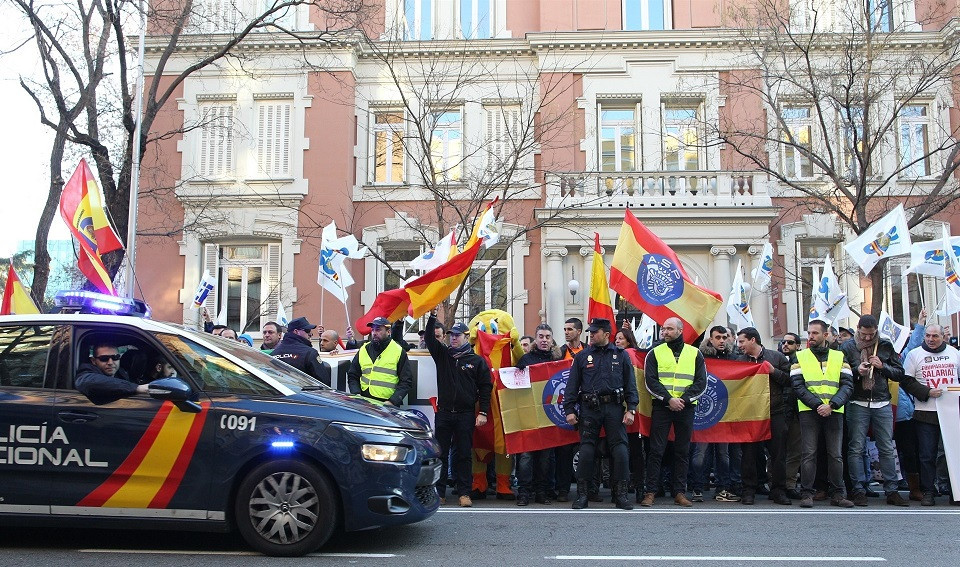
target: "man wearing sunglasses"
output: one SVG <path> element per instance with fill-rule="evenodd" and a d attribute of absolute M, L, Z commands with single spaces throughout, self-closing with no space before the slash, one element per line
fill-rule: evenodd
<path fill-rule="evenodd" d="M 101 405 L 138 394 L 146 394 L 149 388 L 146 384 L 138 385 L 130 381 L 126 373 L 119 365 L 120 355 L 117 347 L 109 343 L 99 343 L 93 346 L 93 354 L 89 359 L 89 363 L 83 363 L 78 366 L 75 382 L 75 388 L 90 399 L 95 405 Z"/>
<path fill-rule="evenodd" d="M 801 496 L 797 481 L 801 460 L 801 442 L 800 429 L 795 394 L 791 391 L 784 393 L 784 401 L 786 410 L 785 417 L 787 424 L 786 451 L 786 493 L 789 498 L 800 500 Z M 800 337 L 797 333 L 787 332 L 780 343 L 780 351 L 790 360 L 791 364 L 796 363 L 796 353 L 801 347 Z"/>

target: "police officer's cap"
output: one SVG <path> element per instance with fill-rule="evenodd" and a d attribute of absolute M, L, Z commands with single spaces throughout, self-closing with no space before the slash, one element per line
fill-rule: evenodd
<path fill-rule="evenodd" d="M 595 318 L 590 321 L 590 323 L 588 330 L 590 333 L 602 330 L 606 332 L 611 332 L 611 324 L 609 320 L 605 318 Z"/>
<path fill-rule="evenodd" d="M 447 333 L 450 334 L 465 334 L 469 332 L 469 328 L 465 323 L 461 322 L 456 322 Z"/>
<path fill-rule="evenodd" d="M 306 317 L 300 317 L 295 319 L 288 324 L 288 331 L 292 332 L 296 330 L 303 330 L 308 331 L 312 330 L 317 327 L 309 322 Z"/>
<path fill-rule="evenodd" d="M 368 322 L 368 327 L 372 328 L 376 326 L 386 327 L 390 327 L 391 325 L 390 321 L 385 317 L 379 316 L 381 317 L 377 317 L 369 323 Z"/>

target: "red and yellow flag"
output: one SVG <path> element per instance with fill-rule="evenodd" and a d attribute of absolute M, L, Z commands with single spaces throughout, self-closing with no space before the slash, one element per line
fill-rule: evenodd
<path fill-rule="evenodd" d="M 765 361 L 759 364 L 719 359 L 706 359 L 708 381 L 705 393 L 697 400 L 692 441 L 707 443 L 745 443 L 762 441 L 770 438 L 770 408 L 769 365 Z M 652 398 L 644 383 L 644 367 L 645 353 L 630 349 L 635 366 L 640 402 L 633 430 L 649 436 L 652 407 Z"/>
<path fill-rule="evenodd" d="M 596 318 L 608 319 L 615 328 L 615 318 L 610 297 L 606 274 L 606 269 L 601 251 L 599 233 L 595 233 L 595 242 L 592 269 L 590 294 L 588 304 L 588 322 Z"/>
<path fill-rule="evenodd" d="M 0 306 L 0 315 L 23 314 L 38 314 L 39 310 L 25 289 L 17 275 L 11 261 L 9 268 L 3 296 Z"/>
<path fill-rule="evenodd" d="M 550 448 L 578 442 L 580 434 L 567 423 L 562 405 L 564 392 L 572 363 L 571 358 L 528 366 L 531 388 L 507 389 L 499 378 L 499 372 L 495 372 L 496 382 L 495 386 L 500 408 L 506 454 L 513 454 Z"/>
<path fill-rule="evenodd" d="M 493 334 L 478 330 L 475 351 L 485 359 L 492 370 L 514 365 L 511 346 L 512 339 L 510 334 Z M 473 437 L 474 449 L 483 449 L 501 454 L 506 454 L 504 438 L 503 425 L 500 415 L 499 403 L 497 395 L 491 395 L 491 417 L 484 426 L 475 428 Z"/>
<path fill-rule="evenodd" d="M 122 248 L 121 242 L 107 219 L 101 195 L 93 174 L 85 160 L 81 159 L 80 163 L 71 178 L 64 186 L 60 199 L 59 209 L 62 217 L 79 243 L 81 251 L 78 255 L 78 268 L 100 292 L 115 294 L 112 279 L 102 261 L 102 255 Z"/>
<path fill-rule="evenodd" d="M 374 302 L 368 311 L 356 321 L 355 328 L 360 334 L 369 334 L 369 329 L 368 324 L 378 317 L 384 317 L 393 322 L 400 320 L 406 316 L 410 305 L 410 299 L 406 289 L 400 288 L 384 291 L 377 295 Z"/>
<path fill-rule="evenodd" d="M 684 322 L 684 342 L 691 343 L 708 328 L 723 302 L 720 294 L 697 285 L 689 278 L 674 251 L 638 220 L 631 211 L 627 209 L 612 262 L 610 280 L 610 286 L 628 301 L 660 324 L 672 317 L 678 317 Z"/>

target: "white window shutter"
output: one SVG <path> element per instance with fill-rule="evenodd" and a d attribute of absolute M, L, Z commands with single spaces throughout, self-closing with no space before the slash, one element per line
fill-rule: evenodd
<path fill-rule="evenodd" d="M 267 299 L 264 303 L 264 309 L 267 311 L 262 314 L 267 320 L 273 320 L 272 318 L 277 312 L 281 298 L 280 290 L 281 268 L 281 245 L 278 243 L 268 243 L 267 270 Z"/>
<path fill-rule="evenodd" d="M 203 264 L 201 274 L 205 271 L 218 280 L 217 283 L 208 295 L 203 305 L 205 307 L 212 318 L 216 318 L 219 308 L 217 298 L 220 287 L 219 276 L 219 245 L 211 243 L 204 244 Z"/>
<path fill-rule="evenodd" d="M 290 148 L 290 123 L 292 112 L 292 104 L 288 102 L 263 102 L 258 105 L 258 133 L 257 152 L 259 173 L 266 176 L 288 175 L 290 170 L 289 158 Z"/>
<path fill-rule="evenodd" d="M 229 176 L 233 171 L 233 128 L 234 106 L 228 105 L 210 105 L 202 108 L 201 117 L 200 145 L 198 171 L 201 176 L 213 178 Z"/>

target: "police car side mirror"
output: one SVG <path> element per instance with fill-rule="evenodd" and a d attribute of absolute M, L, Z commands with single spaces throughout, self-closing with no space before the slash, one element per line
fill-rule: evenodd
<path fill-rule="evenodd" d="M 187 383 L 178 378 L 171 377 L 153 381 L 148 384 L 148 393 L 152 398 L 167 401 L 173 402 L 175 406 L 183 412 L 192 413 L 199 413 L 202 409 L 200 405 L 190 399 L 193 395 L 191 388 Z"/>

